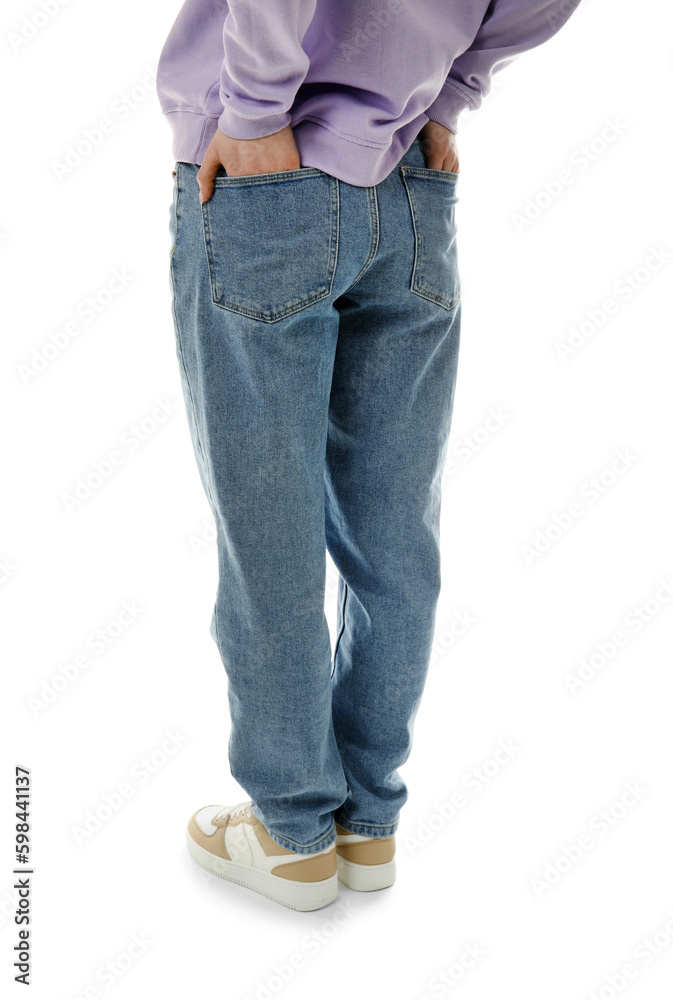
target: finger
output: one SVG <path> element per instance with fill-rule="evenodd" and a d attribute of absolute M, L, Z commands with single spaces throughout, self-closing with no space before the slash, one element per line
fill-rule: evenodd
<path fill-rule="evenodd" d="M 426 135 L 423 140 L 422 147 L 425 158 L 425 166 L 429 169 L 442 169 L 445 155 L 445 147 L 442 147 L 431 135 Z"/>
<path fill-rule="evenodd" d="M 429 169 L 435 169 L 439 170 L 444 169 L 443 162 L 443 156 L 439 153 L 434 153 L 426 157 L 426 167 Z"/>
<path fill-rule="evenodd" d="M 200 190 L 200 202 L 203 203 L 209 200 L 212 194 L 214 186 L 214 179 L 221 165 L 220 161 L 214 152 L 206 151 L 203 162 L 197 176 L 197 180 Z"/>

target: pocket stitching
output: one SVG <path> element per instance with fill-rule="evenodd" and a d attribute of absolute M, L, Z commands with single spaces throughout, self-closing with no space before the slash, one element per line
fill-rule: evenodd
<path fill-rule="evenodd" d="M 438 294 L 423 284 L 423 244 L 422 227 L 416 223 L 420 220 L 420 211 L 412 186 L 407 183 L 406 174 L 435 177 L 439 175 L 452 173 L 447 171 L 433 171 L 429 168 L 406 165 L 401 166 L 400 170 L 410 206 L 415 239 L 415 252 L 410 285 L 412 292 L 443 307 L 449 311 L 453 310 L 460 300 L 460 287 L 452 299 Z M 458 174 L 453 174 L 454 178 L 458 178 Z M 445 180 L 450 183 L 449 178 Z"/>
<path fill-rule="evenodd" d="M 452 183 L 460 177 L 460 172 L 447 171 L 440 168 L 435 168 L 421 167 L 407 164 L 403 164 L 400 169 L 404 173 L 408 173 L 417 176 L 425 176 L 430 175 L 439 179 L 443 179 L 447 182 Z"/>
<path fill-rule="evenodd" d="M 273 173 L 261 175 L 246 175 L 239 177 L 223 177 L 214 179 L 216 186 L 242 186 L 242 184 L 217 185 L 217 181 L 232 182 L 268 183 L 274 180 L 298 180 L 323 175 L 329 182 L 329 211 L 330 215 L 329 242 L 327 256 L 327 266 L 322 286 L 312 295 L 289 303 L 270 311 L 255 310 L 227 299 L 217 288 L 217 277 L 212 244 L 213 234 L 209 210 L 210 200 L 201 205 L 202 222 L 211 289 L 211 298 L 214 305 L 234 313 L 266 323 L 274 323 L 306 308 L 329 295 L 332 289 L 336 265 L 338 246 L 338 215 L 339 203 L 336 179 L 317 168 L 296 168 L 292 171 L 281 171 L 282 178 Z"/>
<path fill-rule="evenodd" d="M 308 167 L 286 170 L 247 175 L 222 175 L 214 177 L 214 185 L 219 187 L 226 186 L 240 186 L 303 179 L 324 173 L 318 168 Z"/>

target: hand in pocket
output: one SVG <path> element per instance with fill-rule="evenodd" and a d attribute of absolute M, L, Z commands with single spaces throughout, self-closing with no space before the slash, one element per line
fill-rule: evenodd
<path fill-rule="evenodd" d="M 426 168 L 442 170 L 459 173 L 459 161 L 457 147 L 457 138 L 455 134 L 437 122 L 430 120 L 424 125 L 419 134 L 420 143 L 425 157 Z"/>
<path fill-rule="evenodd" d="M 208 201 L 212 194 L 214 177 L 223 166 L 228 177 L 253 175 L 263 173 L 292 170 L 300 167 L 300 159 L 291 126 L 289 125 L 279 131 L 263 137 L 252 139 L 239 139 L 233 138 L 217 130 L 207 149 L 200 169 L 197 175 L 201 203 Z"/>

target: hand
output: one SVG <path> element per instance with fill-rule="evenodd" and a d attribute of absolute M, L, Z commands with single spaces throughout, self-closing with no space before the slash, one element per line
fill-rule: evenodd
<path fill-rule="evenodd" d="M 211 197 L 214 186 L 213 181 L 220 167 L 224 167 L 227 176 L 239 176 L 295 169 L 300 167 L 300 159 L 291 126 L 289 125 L 279 131 L 264 137 L 252 139 L 235 139 L 217 130 L 206 151 L 197 179 L 200 190 L 200 202 L 205 202 Z"/>
<path fill-rule="evenodd" d="M 426 167 L 459 173 L 459 161 L 457 149 L 457 138 L 455 134 L 437 122 L 429 120 L 420 131 L 419 136 L 421 145 L 426 161 Z"/>

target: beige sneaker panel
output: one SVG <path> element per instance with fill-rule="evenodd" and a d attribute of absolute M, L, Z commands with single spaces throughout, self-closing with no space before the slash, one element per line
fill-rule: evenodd
<path fill-rule="evenodd" d="M 387 863 L 395 857 L 395 835 L 387 838 L 372 838 L 365 842 L 337 845 L 336 849 L 340 857 L 347 861 L 363 865 L 375 865 Z"/>
<path fill-rule="evenodd" d="M 256 817 L 253 824 L 253 829 L 267 856 L 283 856 L 296 854 L 296 852 L 286 849 L 273 840 L 262 823 Z"/>
<path fill-rule="evenodd" d="M 271 874 L 294 881 L 309 882 L 323 881 L 333 876 L 337 870 L 336 851 L 334 847 L 326 854 L 308 856 L 300 860 L 284 863 L 273 868 Z"/>
<path fill-rule="evenodd" d="M 201 847 L 216 856 L 226 860 L 230 860 L 224 842 L 224 837 L 222 829 L 218 828 L 215 833 L 210 835 L 204 834 L 198 825 L 194 815 L 189 820 L 188 827 L 188 831 L 192 839 Z"/>
<path fill-rule="evenodd" d="M 213 818 L 211 822 L 218 828 L 213 835 L 203 834 L 194 817 L 190 819 L 188 827 L 192 839 L 207 851 L 226 860 L 232 860 L 225 846 L 225 832 L 228 827 L 236 827 L 243 823 L 250 827 L 267 857 L 279 859 L 293 857 L 298 860 L 280 863 L 271 869 L 271 874 L 294 881 L 307 882 L 322 881 L 336 874 L 336 851 L 333 845 L 328 853 L 304 857 L 298 856 L 296 852 L 283 847 L 273 840 L 262 823 L 256 818 L 242 816 L 236 817 Z"/>
<path fill-rule="evenodd" d="M 271 874 L 291 880 L 305 882 L 322 881 L 331 877 L 336 873 L 336 852 L 334 844 L 328 852 L 305 857 L 297 856 L 297 852 L 286 849 L 273 840 L 266 829 L 260 821 L 256 820 L 254 827 L 255 833 L 268 857 L 296 857 L 296 861 L 285 861 L 271 869 Z"/>

